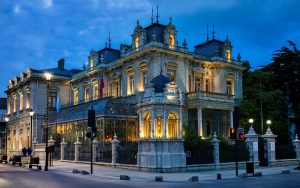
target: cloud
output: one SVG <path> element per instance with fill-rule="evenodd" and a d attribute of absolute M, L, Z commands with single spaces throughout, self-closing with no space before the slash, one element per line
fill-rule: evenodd
<path fill-rule="evenodd" d="M 13 10 L 14 14 L 18 14 L 20 11 L 20 6 L 19 5 L 15 5 Z"/>
<path fill-rule="evenodd" d="M 45 9 L 50 8 L 54 5 L 53 4 L 52 0 L 43 0 L 43 6 Z"/>

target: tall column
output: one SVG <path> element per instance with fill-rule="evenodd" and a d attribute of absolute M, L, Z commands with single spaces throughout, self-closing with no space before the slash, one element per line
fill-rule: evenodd
<path fill-rule="evenodd" d="M 93 162 L 96 162 L 97 156 L 97 152 L 98 154 L 97 150 L 99 143 L 97 139 L 95 138 L 93 141 L 93 152 L 92 150 L 93 154 Z"/>
<path fill-rule="evenodd" d="M 294 149 L 296 153 L 296 159 L 300 161 L 300 139 L 299 141 L 298 136 L 296 133 L 295 140 L 293 142 L 294 146 Z"/>
<path fill-rule="evenodd" d="M 139 127 L 138 125 L 139 129 L 139 131 L 138 129 L 139 133 L 138 137 L 141 138 L 143 136 L 144 138 L 144 135 L 141 134 L 144 133 L 143 126 L 144 126 L 142 122 L 142 113 L 140 110 L 139 115 Z"/>
<path fill-rule="evenodd" d="M 259 153 L 258 148 L 258 138 L 261 137 L 257 134 L 255 132 L 252 126 L 251 126 L 248 132 L 245 136 L 246 139 L 245 140 L 249 153 L 249 161 L 254 162 L 259 162 L 258 157 Z"/>
<path fill-rule="evenodd" d="M 273 134 L 270 128 L 268 128 L 267 131 L 262 137 L 265 141 L 266 143 L 266 147 L 267 157 L 268 165 L 272 164 L 270 163 L 276 160 L 275 151 L 275 138 L 278 136 Z"/>
<path fill-rule="evenodd" d="M 179 118 L 178 127 L 179 125 L 178 134 L 178 138 L 181 139 L 182 139 L 182 127 L 183 117 L 183 113 L 182 115 L 183 111 L 181 107 L 179 113 Z"/>
<path fill-rule="evenodd" d="M 233 110 L 231 110 L 230 113 L 230 128 L 233 128 Z"/>
<path fill-rule="evenodd" d="M 65 158 L 65 152 L 67 144 L 65 141 L 65 140 L 63 137 L 61 144 L 60 142 L 61 148 L 61 156 L 60 160 L 63 161 Z"/>
<path fill-rule="evenodd" d="M 217 139 L 217 137 L 216 132 L 214 132 L 213 139 L 211 141 L 212 144 L 214 149 L 213 148 L 214 162 L 216 169 L 219 169 L 220 165 L 219 154 L 219 146 L 220 140 Z"/>
<path fill-rule="evenodd" d="M 154 137 L 154 133 L 155 119 L 155 114 L 153 110 L 151 113 L 151 119 L 150 134 L 150 138 L 153 139 Z"/>
<path fill-rule="evenodd" d="M 75 153 L 74 160 L 75 162 L 79 161 L 80 149 L 80 148 L 82 144 L 79 140 L 78 136 L 77 139 L 78 140 L 74 143 L 75 147 Z"/>
<path fill-rule="evenodd" d="M 198 132 L 199 136 L 203 137 L 203 131 L 202 116 L 202 108 L 198 108 L 197 110 L 198 114 Z"/>
<path fill-rule="evenodd" d="M 112 144 L 112 163 L 114 166 L 117 162 L 117 157 L 118 155 L 117 150 L 119 146 L 120 141 L 116 138 L 118 138 L 116 134 L 115 133 L 114 138 L 111 142 Z"/>
<path fill-rule="evenodd" d="M 163 111 L 163 139 L 167 138 L 167 126 L 166 125 L 167 117 L 165 109 Z"/>

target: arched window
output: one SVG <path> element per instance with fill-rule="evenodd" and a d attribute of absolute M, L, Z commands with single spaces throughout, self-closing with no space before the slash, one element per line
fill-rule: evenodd
<path fill-rule="evenodd" d="M 226 53 L 227 57 L 227 60 L 230 60 L 231 58 L 231 51 L 229 50 L 226 51 L 227 55 Z"/>
<path fill-rule="evenodd" d="M 175 36 L 171 35 L 169 37 L 169 45 L 170 47 L 174 47 L 175 42 L 174 41 L 174 37 Z"/>
<path fill-rule="evenodd" d="M 142 137 L 146 138 L 150 138 L 151 126 L 151 115 L 150 113 L 146 113 L 144 117 L 144 121 L 143 132 Z"/>
<path fill-rule="evenodd" d="M 168 132 L 168 133 L 167 137 L 170 138 L 177 138 L 177 134 L 178 120 L 177 115 L 173 113 L 170 113 L 168 116 L 167 126 Z"/>
<path fill-rule="evenodd" d="M 140 45 L 140 42 L 138 36 L 135 40 L 135 48 L 138 49 Z"/>
<path fill-rule="evenodd" d="M 162 121 L 162 117 L 161 115 L 157 115 L 156 120 L 155 136 L 157 138 L 162 138 L 162 134 L 163 132 L 162 125 L 163 127 L 162 123 L 163 119 Z"/>

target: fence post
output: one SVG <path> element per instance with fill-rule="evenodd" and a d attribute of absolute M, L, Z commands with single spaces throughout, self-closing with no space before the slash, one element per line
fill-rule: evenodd
<path fill-rule="evenodd" d="M 78 136 L 77 138 L 77 141 L 74 143 L 75 147 L 75 157 L 74 161 L 76 162 L 79 161 L 80 148 L 82 144 L 79 140 Z"/>
<path fill-rule="evenodd" d="M 60 159 L 61 161 L 65 159 L 65 149 L 67 145 L 67 143 L 66 143 L 64 138 L 63 137 L 61 144 L 60 142 L 61 148 L 61 158 Z"/>
<path fill-rule="evenodd" d="M 92 150 L 93 154 L 93 163 L 96 162 L 97 156 L 97 152 L 98 154 L 97 150 L 99 143 L 96 137 L 93 141 L 93 152 Z"/>
<path fill-rule="evenodd" d="M 299 141 L 298 136 L 296 133 L 295 140 L 293 142 L 294 146 L 294 150 L 296 154 L 296 159 L 300 161 L 300 139 Z"/>
<path fill-rule="evenodd" d="M 116 138 L 118 138 L 116 134 L 115 133 L 114 138 L 111 142 L 112 144 L 112 163 L 114 166 L 117 162 L 117 155 L 118 157 L 117 149 L 119 146 L 120 141 Z"/>
<path fill-rule="evenodd" d="M 256 134 L 252 126 L 251 126 L 248 132 L 245 136 L 246 139 L 245 140 L 248 150 L 249 154 L 249 161 L 256 163 L 260 162 L 259 161 L 258 154 L 259 156 L 258 143 L 258 137 L 259 139 L 260 135 Z"/>
<path fill-rule="evenodd" d="M 275 140 L 276 142 L 275 137 L 276 139 L 277 135 L 274 135 L 269 127 L 268 126 L 267 132 L 261 137 L 265 140 L 266 144 L 266 148 L 265 148 L 267 152 L 267 157 L 268 165 L 272 165 L 272 162 L 276 160 L 275 147 Z"/>
<path fill-rule="evenodd" d="M 217 139 L 216 131 L 215 133 L 214 131 L 213 140 L 212 138 L 211 142 L 214 148 L 213 151 L 214 158 L 214 162 L 216 169 L 219 169 L 220 165 L 219 154 L 219 146 L 220 140 Z"/>
<path fill-rule="evenodd" d="M 55 139 L 54 141 L 52 136 L 51 134 L 49 141 L 48 139 L 48 147 L 54 145 L 55 143 Z"/>

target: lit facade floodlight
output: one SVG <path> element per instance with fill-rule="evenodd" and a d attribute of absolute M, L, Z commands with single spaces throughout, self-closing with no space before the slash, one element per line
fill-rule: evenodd
<path fill-rule="evenodd" d="M 44 75 L 47 81 L 48 80 L 49 81 L 51 79 L 52 75 L 51 73 L 47 72 L 45 72 Z"/>
<path fill-rule="evenodd" d="M 34 112 L 31 108 L 29 113 L 31 117 L 34 115 Z"/>
<path fill-rule="evenodd" d="M 272 121 L 271 123 L 271 120 L 268 120 L 266 121 L 267 125 L 271 125 Z"/>
<path fill-rule="evenodd" d="M 248 121 L 251 125 L 254 121 L 252 118 L 248 120 Z"/>

